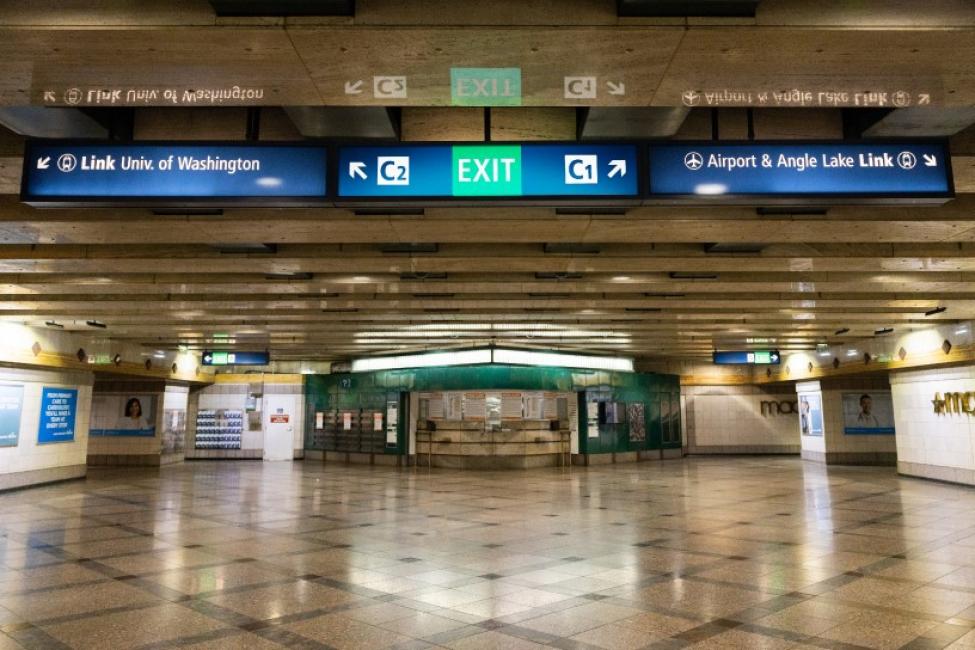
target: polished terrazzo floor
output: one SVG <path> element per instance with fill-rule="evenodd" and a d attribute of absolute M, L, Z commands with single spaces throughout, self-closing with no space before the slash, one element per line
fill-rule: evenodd
<path fill-rule="evenodd" d="M 375 468 L 314 463 L 194 462 L 159 470 L 98 470 L 86 480 L 0 495 L 0 650 L 11 648 L 514 648 L 975 648 L 975 490 L 900 477 L 888 468 L 826 468 L 792 458 L 726 458 L 582 468 L 500 472 Z"/>

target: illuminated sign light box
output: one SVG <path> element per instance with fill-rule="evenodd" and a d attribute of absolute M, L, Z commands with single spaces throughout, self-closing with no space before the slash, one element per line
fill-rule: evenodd
<path fill-rule="evenodd" d="M 268 351 L 222 351 L 204 350 L 201 356 L 202 365 L 207 366 L 244 365 L 254 365 L 263 366 L 270 364 L 270 356 Z"/>
<path fill-rule="evenodd" d="M 633 372 L 634 367 L 632 359 L 617 357 L 609 357 L 541 351 L 498 348 L 494 349 L 483 348 L 479 349 L 423 353 L 382 357 L 370 357 L 353 360 L 351 366 L 351 372 L 362 372 L 416 368 L 484 364 L 503 364 L 579 368 L 594 370 L 606 370 L 622 372 Z"/>
<path fill-rule="evenodd" d="M 338 158 L 337 203 L 376 202 L 397 203 L 435 200 L 457 203 L 509 200 L 550 204 L 561 201 L 571 204 L 624 200 L 636 206 L 640 195 L 637 144 L 494 144 L 483 144 L 450 144 L 340 147 Z"/>
<path fill-rule="evenodd" d="M 879 203 L 942 204 L 954 196 L 950 158 L 945 141 L 888 141 L 830 142 L 757 142 L 753 141 L 724 143 L 692 142 L 653 144 L 648 149 L 650 202 L 682 202 L 720 204 L 828 204 Z"/>
<path fill-rule="evenodd" d="M 713 354 L 713 363 L 719 365 L 776 365 L 780 364 L 781 357 L 778 350 L 756 350 L 754 351 L 715 351 Z"/>
<path fill-rule="evenodd" d="M 25 150 L 21 197 L 24 202 L 39 207 L 80 206 L 92 207 L 138 205 L 158 206 L 249 205 L 280 207 L 323 204 L 327 198 L 326 165 L 328 151 L 326 147 L 297 144 L 195 143 L 181 142 L 161 143 L 28 140 Z"/>

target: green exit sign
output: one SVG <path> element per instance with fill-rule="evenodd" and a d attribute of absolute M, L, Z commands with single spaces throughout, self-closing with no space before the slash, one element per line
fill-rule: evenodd
<path fill-rule="evenodd" d="M 488 146 L 472 145 L 452 146 L 452 192 L 454 196 L 520 196 L 522 192 L 522 158 L 521 147 L 517 145 L 494 145 Z"/>
<path fill-rule="evenodd" d="M 521 68 L 451 68 L 451 104 L 457 106 L 522 106 Z"/>

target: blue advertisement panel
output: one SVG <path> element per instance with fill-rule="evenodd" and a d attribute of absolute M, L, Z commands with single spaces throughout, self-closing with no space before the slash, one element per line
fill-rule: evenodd
<path fill-rule="evenodd" d="M 637 165 L 637 146 L 632 144 L 465 144 L 340 147 L 338 191 L 339 198 L 378 198 L 401 197 L 431 198 L 612 197 L 637 198 L 639 193 Z"/>
<path fill-rule="evenodd" d="M 22 185 L 22 200 L 35 205 L 77 203 L 123 204 L 133 202 L 214 202 L 239 204 L 251 201 L 261 205 L 318 202 L 325 201 L 327 148 L 321 146 L 279 145 L 156 143 L 102 143 L 67 141 L 29 141 L 26 149 Z"/>
<path fill-rule="evenodd" d="M 156 432 L 155 415 L 156 399 L 154 395 L 142 394 L 137 395 L 125 394 L 95 394 L 92 399 L 91 420 L 89 432 L 92 437 L 154 437 Z"/>
<path fill-rule="evenodd" d="M 844 435 L 891 435 L 895 434 L 892 394 L 888 391 L 873 391 L 865 393 L 842 393 L 842 405 L 844 420 Z"/>
<path fill-rule="evenodd" d="M 824 425 L 822 407 L 822 396 L 820 392 L 814 393 L 803 393 L 799 394 L 800 422 L 800 429 L 801 435 L 819 437 L 824 436 Z"/>
<path fill-rule="evenodd" d="M 78 390 L 74 389 L 47 387 L 42 387 L 41 406 L 39 423 L 38 444 L 72 442 L 75 437 L 75 422 L 76 418 Z"/>
<path fill-rule="evenodd" d="M 649 146 L 650 197 L 690 197 L 719 200 L 723 197 L 868 197 L 885 198 L 908 197 L 950 197 L 953 193 L 949 155 L 944 142 L 797 142 L 698 143 L 670 143 Z"/>
<path fill-rule="evenodd" d="M 713 352 L 713 363 L 719 365 L 739 365 L 743 364 L 760 365 L 778 365 L 780 362 L 780 355 L 778 350 L 756 350 L 752 351 L 717 351 Z"/>
<path fill-rule="evenodd" d="M 23 395 L 24 389 L 23 385 L 0 384 L 0 447 L 14 447 L 18 445 L 23 402 Z"/>

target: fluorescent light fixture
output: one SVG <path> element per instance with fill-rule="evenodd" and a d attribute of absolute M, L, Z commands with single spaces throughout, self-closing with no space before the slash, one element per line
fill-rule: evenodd
<path fill-rule="evenodd" d="M 850 329 L 846 327 L 838 329 L 833 333 L 836 335 L 840 335 L 848 333 Z"/>
<path fill-rule="evenodd" d="M 487 349 L 464 350 L 366 358 L 352 360 L 351 372 L 362 372 L 427 367 L 436 367 L 493 363 L 536 366 L 548 366 L 629 372 L 633 372 L 633 359 L 617 357 L 610 357 L 500 348 L 495 350 Z"/>
<path fill-rule="evenodd" d="M 923 314 L 926 316 L 931 316 L 939 314 L 945 312 L 947 308 L 945 307 L 938 307 L 927 311 Z"/>
<path fill-rule="evenodd" d="M 64 325 L 60 323 L 53 321 L 45 321 L 45 325 L 49 327 L 64 329 Z"/>
<path fill-rule="evenodd" d="M 156 358 L 163 359 L 166 355 L 164 351 L 160 350 L 158 350 L 152 355 Z"/>
<path fill-rule="evenodd" d="M 493 357 L 495 363 L 505 363 L 518 365 L 551 366 L 629 372 L 633 372 L 633 363 L 632 359 L 616 357 L 607 357 L 523 350 L 507 349 L 495 349 Z"/>
<path fill-rule="evenodd" d="M 107 325 L 101 322 L 94 320 L 89 320 L 85 322 L 89 327 L 105 329 Z"/>
<path fill-rule="evenodd" d="M 727 193 L 728 189 L 727 185 L 719 183 L 703 183 L 695 186 L 693 192 L 698 195 L 721 195 Z"/>
<path fill-rule="evenodd" d="M 874 334 L 877 335 L 884 335 L 892 333 L 894 331 L 893 328 L 887 327 L 875 330 Z"/>
<path fill-rule="evenodd" d="M 478 350 L 469 350 L 393 356 L 365 358 L 353 360 L 351 372 L 362 372 L 423 367 L 483 364 L 491 363 L 491 349 L 480 349 Z"/>
<path fill-rule="evenodd" d="M 969 331 L 967 327 L 961 327 L 957 329 L 953 332 L 957 335 L 960 335 L 965 334 Z"/>
<path fill-rule="evenodd" d="M 851 357 L 856 356 L 858 355 L 858 351 L 854 349 L 850 349 L 852 350 L 847 351 L 846 356 Z"/>

